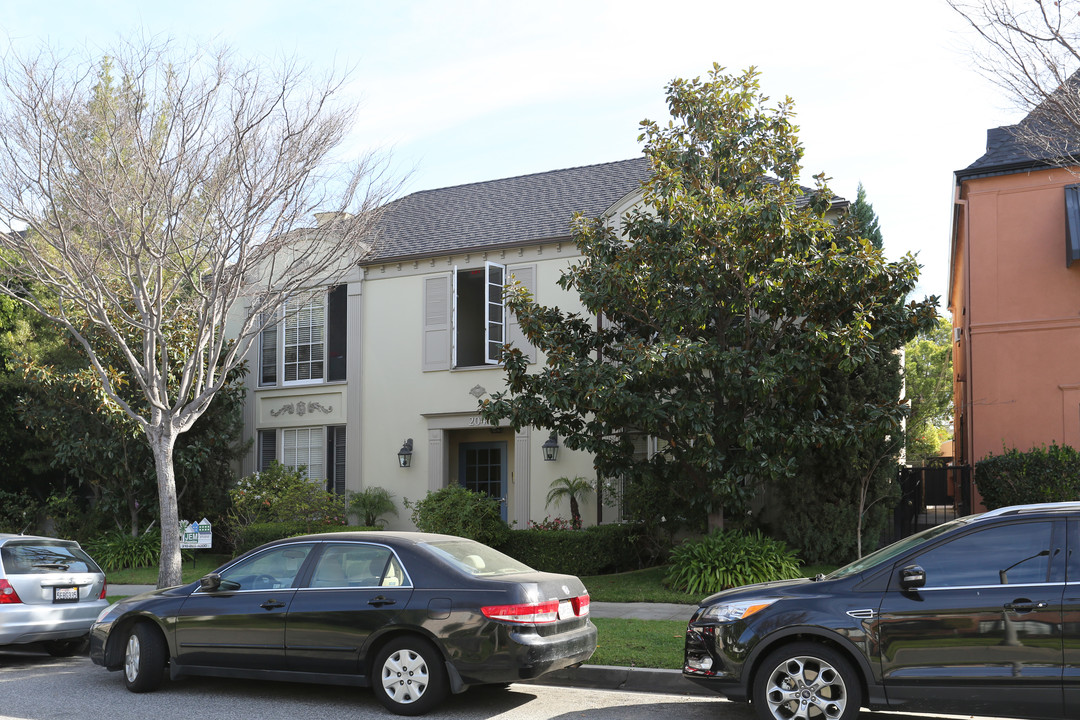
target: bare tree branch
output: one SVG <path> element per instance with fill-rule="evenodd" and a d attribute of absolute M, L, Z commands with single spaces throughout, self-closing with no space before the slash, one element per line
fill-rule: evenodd
<path fill-rule="evenodd" d="M 13 230 L 0 236 L 0 290 L 65 327 L 84 348 L 109 397 L 142 428 L 155 452 L 158 469 L 163 551 L 160 585 L 179 582 L 179 539 L 166 530 L 176 526 L 176 492 L 172 466 L 172 445 L 205 411 L 269 319 L 277 318 L 290 295 L 340 279 L 371 249 L 372 231 L 380 206 L 399 187 L 388 177 L 386 158 L 370 154 L 349 165 L 336 156 L 354 121 L 356 108 L 338 100 L 344 77 L 310 78 L 308 69 L 289 61 L 274 69 L 239 62 L 227 49 L 181 48 L 167 40 L 123 43 L 106 57 L 59 56 L 46 48 L 29 57 L 10 50 L 0 59 L 0 220 Z M 119 348 L 127 367 L 107 368 L 97 345 L 102 335 Z M 120 376 L 140 389 L 146 407 L 126 403 L 114 384 Z M 335 220 L 310 227 L 315 211 L 329 212 Z M 175 319 L 194 329 L 180 337 Z"/>
<path fill-rule="evenodd" d="M 1028 117 L 1008 130 L 1030 158 L 1066 167 L 1080 165 L 1080 77 L 1075 74 L 1080 67 L 1080 4 L 1074 0 L 982 0 L 978 2 L 948 0 L 950 6 L 964 17 L 981 38 L 982 46 L 974 50 L 977 65 L 984 76 L 1001 88 Z"/>

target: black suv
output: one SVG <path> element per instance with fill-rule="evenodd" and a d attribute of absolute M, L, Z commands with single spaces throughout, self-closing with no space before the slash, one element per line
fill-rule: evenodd
<path fill-rule="evenodd" d="M 1080 718 L 1080 501 L 1003 508 L 933 527 L 880 550 L 829 575 L 736 588 L 705 598 L 688 625 L 683 676 L 735 700 L 752 702 L 761 720 L 853 720 L 862 706 L 873 709 L 1032 718 Z"/>

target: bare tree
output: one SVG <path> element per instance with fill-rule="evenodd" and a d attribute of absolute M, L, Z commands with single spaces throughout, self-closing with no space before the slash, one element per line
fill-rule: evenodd
<path fill-rule="evenodd" d="M 353 124 L 356 106 L 335 102 L 344 79 L 331 76 L 312 81 L 305 69 L 286 61 L 276 68 L 239 62 L 227 49 L 181 48 L 171 41 L 124 42 L 105 56 L 59 55 L 46 48 L 30 56 L 10 51 L 0 61 L 0 217 L 12 230 L 0 236 L 0 289 L 66 328 L 85 350 L 108 398 L 138 423 L 152 447 L 156 465 L 162 535 L 159 586 L 178 584 L 181 578 L 177 503 L 173 458 L 174 442 L 202 415 L 266 323 L 275 321 L 289 295 L 334 281 L 370 250 L 370 232 L 378 208 L 394 188 L 386 181 L 385 160 L 371 154 L 349 165 L 335 157 Z M 118 369 L 107 364 L 101 343 L 117 348 L 127 363 Z M 117 389 L 126 384 L 138 388 L 146 404 L 127 403 Z M 316 210 L 329 211 L 335 220 L 304 228 Z"/>
<path fill-rule="evenodd" d="M 1080 77 L 1075 76 L 1080 64 L 1080 3 L 1075 0 L 982 0 L 975 2 L 948 0 L 950 6 L 966 19 L 981 37 L 982 45 L 974 50 L 976 61 L 984 76 L 1002 88 L 1027 116 L 1023 121 L 1008 129 L 1033 158 L 1065 166 L 1080 165 Z"/>

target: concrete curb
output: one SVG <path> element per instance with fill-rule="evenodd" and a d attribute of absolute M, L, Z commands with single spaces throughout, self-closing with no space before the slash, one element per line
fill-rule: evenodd
<path fill-rule="evenodd" d="M 621 690 L 637 692 L 718 698 L 722 696 L 684 678 L 679 670 L 613 666 L 583 665 L 583 666 L 556 671 L 531 680 L 521 681 L 526 684 L 608 690 Z"/>

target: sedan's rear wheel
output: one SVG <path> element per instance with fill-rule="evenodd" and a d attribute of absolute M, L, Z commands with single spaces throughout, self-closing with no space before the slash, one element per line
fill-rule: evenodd
<path fill-rule="evenodd" d="M 442 658 L 437 649 L 428 641 L 416 636 L 408 636 L 392 640 L 377 654 L 373 667 L 372 687 L 377 697 L 384 706 L 395 714 L 411 716 L 422 715 L 437 706 L 447 696 L 448 682 Z"/>
<path fill-rule="evenodd" d="M 163 638 L 155 628 L 144 622 L 139 622 L 129 629 L 124 650 L 124 660 L 123 671 L 126 688 L 131 692 L 140 693 L 155 690 L 162 683 L 167 651 Z"/>
<path fill-rule="evenodd" d="M 814 643 L 794 643 L 771 652 L 762 662 L 754 682 L 752 698 L 760 720 L 853 720 L 858 716 L 862 700 L 861 686 L 856 672 L 845 656 L 829 647 Z"/>

